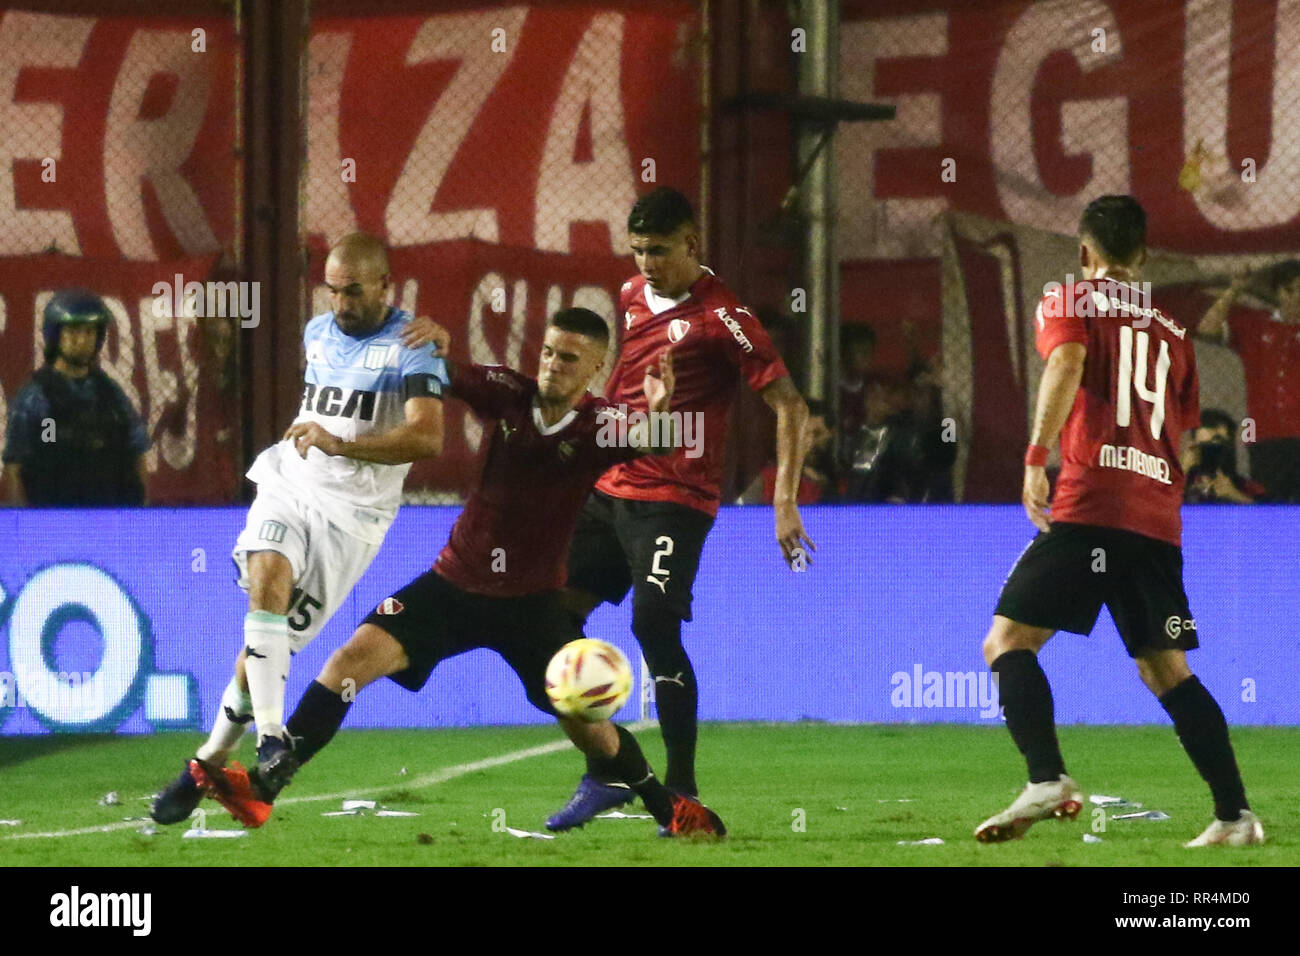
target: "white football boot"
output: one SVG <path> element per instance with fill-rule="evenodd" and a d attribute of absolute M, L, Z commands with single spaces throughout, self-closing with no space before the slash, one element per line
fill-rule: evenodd
<path fill-rule="evenodd" d="M 1265 843 L 1265 836 L 1262 824 L 1256 815 L 1248 810 L 1243 810 L 1238 821 L 1228 822 L 1215 819 L 1201 835 L 1184 845 L 1185 847 L 1222 846 L 1241 846 Z"/>
<path fill-rule="evenodd" d="M 1022 838 L 1035 822 L 1055 817 L 1060 820 L 1074 820 L 1082 808 L 1083 795 L 1076 782 L 1064 773 L 1056 781 L 1029 784 L 1011 806 L 980 824 L 973 832 L 977 840 L 984 843 L 993 843 Z"/>

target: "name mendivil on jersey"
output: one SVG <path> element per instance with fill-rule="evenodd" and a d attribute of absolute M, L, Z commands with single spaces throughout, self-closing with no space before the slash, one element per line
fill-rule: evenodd
<path fill-rule="evenodd" d="M 1108 279 L 1075 281 L 1073 274 L 1067 274 L 1065 283 L 1050 282 L 1044 286 L 1043 317 L 1048 318 L 1074 317 L 1089 318 L 1118 314 L 1137 317 L 1132 324 L 1135 329 L 1147 328 L 1153 318 L 1181 340 L 1186 334 L 1186 330 L 1170 320 L 1151 305 L 1151 286 L 1150 282 L 1126 283 Z M 1068 297 L 1065 293 L 1066 289 L 1072 290 Z"/>
<path fill-rule="evenodd" d="M 646 413 L 639 411 L 629 412 L 626 403 L 615 406 L 605 406 L 596 411 L 602 423 L 595 439 L 600 447 L 630 447 L 629 435 L 633 430 L 645 428 L 649 445 L 656 448 L 686 448 L 685 457 L 691 459 L 701 458 L 704 433 L 704 413 L 675 411 Z"/>

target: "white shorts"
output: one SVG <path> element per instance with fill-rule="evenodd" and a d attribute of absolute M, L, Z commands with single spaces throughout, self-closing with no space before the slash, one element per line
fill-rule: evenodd
<path fill-rule="evenodd" d="M 309 644 L 338 609 L 378 552 L 379 543 L 371 544 L 344 531 L 329 521 L 325 514 L 305 501 L 260 489 L 248 513 L 246 525 L 236 541 L 232 555 L 239 572 L 238 585 L 248 590 L 247 554 L 258 551 L 273 551 L 284 555 L 291 564 L 294 588 L 288 613 L 291 652 L 296 653 Z"/>

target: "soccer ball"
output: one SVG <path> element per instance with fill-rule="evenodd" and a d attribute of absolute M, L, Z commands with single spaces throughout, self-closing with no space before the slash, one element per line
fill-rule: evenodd
<path fill-rule="evenodd" d="M 582 638 L 566 644 L 551 660 L 546 670 L 546 691 L 556 711 L 563 715 L 591 722 L 607 719 L 621 708 L 630 695 L 632 684 L 632 670 L 626 657 L 618 648 L 604 641 Z"/>

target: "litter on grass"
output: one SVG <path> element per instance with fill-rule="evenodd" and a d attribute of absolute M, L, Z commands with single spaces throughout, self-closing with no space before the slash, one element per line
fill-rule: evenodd
<path fill-rule="evenodd" d="M 897 841 L 897 845 L 904 846 L 939 845 L 944 845 L 945 841 L 941 838 L 936 837 L 913 841 Z"/>
<path fill-rule="evenodd" d="M 235 838 L 240 838 L 248 836 L 248 830 L 237 830 L 229 829 L 213 830 L 193 828 L 183 832 L 183 838 L 194 839 Z"/>
<path fill-rule="evenodd" d="M 540 833 L 517 829 L 510 827 L 506 827 L 505 832 L 517 838 L 527 838 L 549 840 L 555 839 L 554 835 Z"/>
<path fill-rule="evenodd" d="M 1130 801 L 1122 797 L 1094 794 L 1089 797 L 1090 802 L 1097 806 L 1115 808 L 1126 808 L 1140 809 L 1143 805 L 1138 802 Z"/>
<path fill-rule="evenodd" d="M 1146 810 L 1137 812 L 1111 816 L 1110 820 L 1131 820 L 1154 821 L 1165 821 L 1171 819 L 1170 815 L 1158 810 Z"/>
<path fill-rule="evenodd" d="M 122 802 L 117 791 L 111 791 L 99 799 L 98 805 L 103 806 L 118 806 Z"/>
<path fill-rule="evenodd" d="M 417 812 L 392 810 L 372 800 L 351 799 L 342 801 L 342 810 L 321 813 L 322 817 L 362 816 L 371 815 L 379 817 L 415 817 L 421 815 Z"/>
<path fill-rule="evenodd" d="M 17 826 L 21 825 L 22 821 L 15 819 L 2 819 L 0 822 L 0 826 Z"/>
<path fill-rule="evenodd" d="M 631 814 L 616 810 L 597 815 L 597 819 L 653 819 L 653 816 L 646 814 Z"/>
<path fill-rule="evenodd" d="M 1086 843 L 1095 844 L 1102 843 L 1103 841 L 1101 837 L 1091 833 L 1084 833 L 1082 836 L 1082 841 Z"/>

